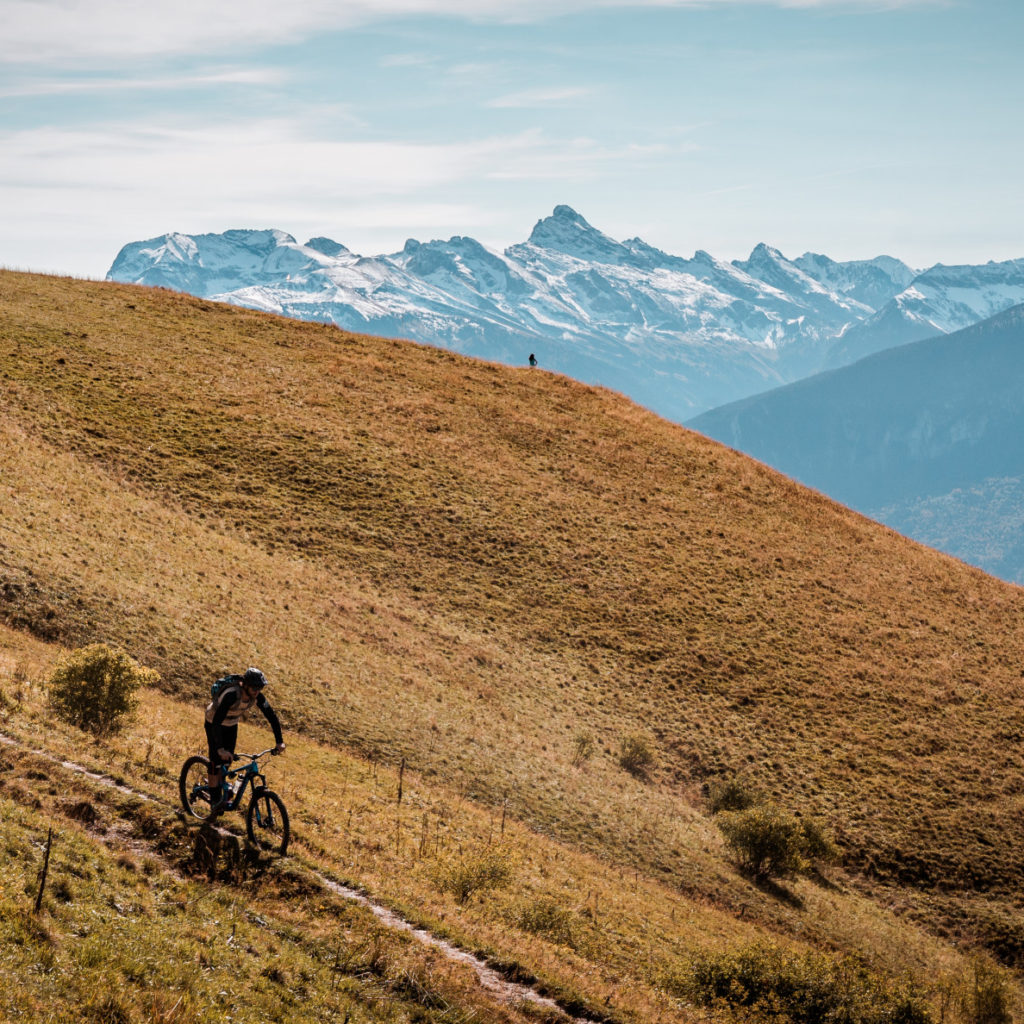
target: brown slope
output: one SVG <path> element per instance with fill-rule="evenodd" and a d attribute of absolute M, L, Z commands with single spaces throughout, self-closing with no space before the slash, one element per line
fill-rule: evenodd
<path fill-rule="evenodd" d="M 853 866 L 925 889 L 1014 893 L 1021 883 L 1021 672 L 1024 626 L 1022 592 L 885 530 L 740 456 L 643 411 L 620 397 L 550 375 L 469 361 L 446 352 L 273 318 L 160 291 L 5 273 L 0 278 L 0 393 L 8 438 L 20 430 L 20 479 L 3 490 L 5 529 L 0 534 L 0 608 L 8 619 L 69 640 L 120 638 L 162 671 L 172 687 L 195 694 L 220 667 L 258 660 L 275 671 L 290 719 L 315 735 L 414 760 L 480 794 L 506 794 L 536 824 L 697 885 L 667 820 L 684 820 L 697 785 L 716 772 L 744 769 L 791 807 L 824 814 L 837 825 Z M 582 776 L 569 765 L 573 738 L 583 728 L 598 737 L 602 767 L 611 765 L 620 736 L 643 729 L 655 742 L 659 764 L 648 784 L 608 782 L 614 768 Z M 46 489 L 46 467 L 61 487 Z"/>

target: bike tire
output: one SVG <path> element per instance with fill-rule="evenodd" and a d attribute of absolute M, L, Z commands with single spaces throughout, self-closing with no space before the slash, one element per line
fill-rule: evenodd
<path fill-rule="evenodd" d="M 260 788 L 254 792 L 248 807 L 246 817 L 247 834 L 252 844 L 261 851 L 285 854 L 290 836 L 290 827 L 288 813 L 282 800 L 276 793 L 264 788 Z"/>
<path fill-rule="evenodd" d="M 203 820 L 209 820 L 217 815 L 210 804 L 208 789 L 205 793 L 205 799 L 201 798 L 200 788 L 206 790 L 210 770 L 210 763 L 207 757 L 196 755 L 187 759 L 182 766 L 179 778 L 179 794 L 183 808 L 190 816 Z"/>

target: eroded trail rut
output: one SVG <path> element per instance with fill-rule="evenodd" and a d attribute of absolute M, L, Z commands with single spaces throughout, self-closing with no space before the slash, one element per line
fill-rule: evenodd
<path fill-rule="evenodd" d="M 478 956 L 456 946 L 426 929 L 416 926 L 391 909 L 377 902 L 365 893 L 332 879 L 307 862 L 295 858 L 328 891 L 365 907 L 387 928 L 406 934 L 424 945 L 437 950 L 450 960 L 470 967 L 475 973 L 481 987 L 496 1001 L 506 1004 L 530 1003 L 561 1015 L 565 1020 L 581 1024 L 590 1024 L 585 1019 L 572 1016 L 554 1000 L 528 985 L 507 979 Z M 0 744 L 29 753 L 89 779 L 98 784 L 177 813 L 177 805 L 125 785 L 108 776 L 40 749 L 27 747 L 0 732 Z M 239 838 L 234 832 L 221 826 L 213 826 L 222 836 Z"/>

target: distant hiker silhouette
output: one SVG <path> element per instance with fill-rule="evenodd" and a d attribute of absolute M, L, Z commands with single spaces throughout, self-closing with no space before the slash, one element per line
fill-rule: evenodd
<path fill-rule="evenodd" d="M 532 352 L 529 357 L 529 364 L 532 368 L 537 365 L 537 360 L 535 355 Z"/>

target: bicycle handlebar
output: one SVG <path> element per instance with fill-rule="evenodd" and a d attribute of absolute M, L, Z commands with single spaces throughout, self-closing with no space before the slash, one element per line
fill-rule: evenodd
<path fill-rule="evenodd" d="M 258 753 L 252 754 L 237 753 L 233 754 L 232 761 L 239 761 L 246 760 L 255 761 L 264 756 L 274 751 L 276 747 L 272 748 L 268 748 Z"/>

